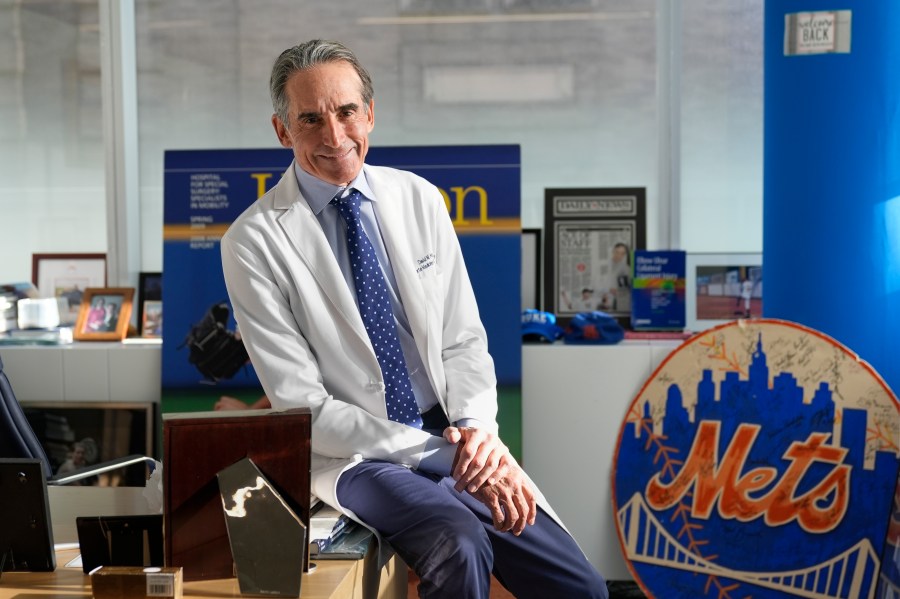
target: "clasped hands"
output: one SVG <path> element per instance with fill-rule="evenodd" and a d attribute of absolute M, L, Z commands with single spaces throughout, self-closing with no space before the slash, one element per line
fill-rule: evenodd
<path fill-rule="evenodd" d="M 483 429 L 451 426 L 444 430 L 444 437 L 448 442 L 458 445 L 450 475 L 456 480 L 455 489 L 459 492 L 466 491 L 489 508 L 495 528 L 502 532 L 511 532 L 515 535 L 520 535 L 527 525 L 534 524 L 537 511 L 534 493 L 522 469 L 498 436 Z"/>

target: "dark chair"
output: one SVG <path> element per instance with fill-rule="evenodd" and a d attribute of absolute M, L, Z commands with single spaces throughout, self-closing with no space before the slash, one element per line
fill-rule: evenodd
<path fill-rule="evenodd" d="M 51 470 L 50 462 L 36 435 L 16 398 L 8 378 L 3 369 L 2 357 L 0 360 L 0 458 L 28 458 L 40 460 L 43 467 L 44 474 L 49 485 L 63 485 L 133 464 L 146 463 L 152 471 L 156 463 L 152 458 L 136 454 L 97 464 L 59 475 L 54 476 Z"/>

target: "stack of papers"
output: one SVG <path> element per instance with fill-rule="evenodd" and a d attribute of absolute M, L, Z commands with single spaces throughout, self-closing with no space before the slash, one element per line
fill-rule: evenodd
<path fill-rule="evenodd" d="M 323 503 L 318 509 L 314 508 L 310 517 L 310 557 L 314 559 L 363 559 L 374 535 L 369 530 L 343 515 L 337 510 Z"/>

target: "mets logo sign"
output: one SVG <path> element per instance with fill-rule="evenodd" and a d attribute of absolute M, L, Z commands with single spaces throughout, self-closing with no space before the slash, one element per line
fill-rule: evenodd
<path fill-rule="evenodd" d="M 620 431 L 614 465 L 613 498 L 620 545 L 633 576 L 648 596 L 663 599 L 759 599 L 791 597 L 858 599 L 900 598 L 897 579 L 900 538 L 895 492 L 900 462 L 900 404 L 885 383 L 868 365 L 834 339 L 796 324 L 778 320 L 747 320 L 725 324 L 691 338 L 671 354 L 650 377 L 633 402 Z"/>

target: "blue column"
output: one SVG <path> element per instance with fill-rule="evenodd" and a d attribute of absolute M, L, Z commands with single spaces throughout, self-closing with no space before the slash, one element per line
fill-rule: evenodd
<path fill-rule="evenodd" d="M 900 391 L 900 2 L 889 0 L 849 0 L 836 7 L 851 11 L 849 52 L 785 56 L 785 14 L 829 10 L 831 4 L 806 0 L 767 0 L 765 9 L 764 152 L 764 211 L 763 228 L 764 316 L 794 321 L 818 329 L 840 341 L 873 366 L 896 393 Z"/>

